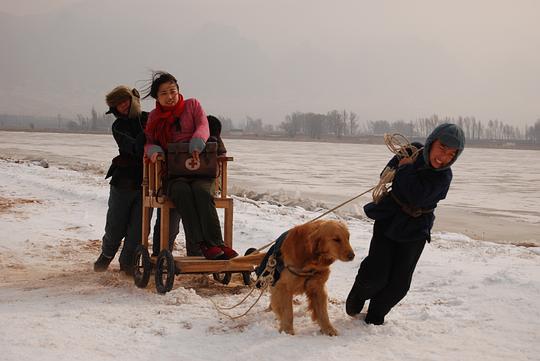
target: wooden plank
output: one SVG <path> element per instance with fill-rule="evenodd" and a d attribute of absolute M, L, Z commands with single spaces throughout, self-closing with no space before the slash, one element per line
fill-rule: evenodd
<path fill-rule="evenodd" d="M 228 260 L 231 264 L 249 264 L 247 263 L 253 264 L 257 266 L 261 263 L 266 254 L 266 252 L 259 252 L 259 253 L 247 255 L 248 256 L 241 256 Z"/>
<path fill-rule="evenodd" d="M 175 266 L 179 268 L 181 273 L 211 273 L 234 272 L 243 272 L 247 271 L 252 272 L 255 270 L 255 266 L 251 265 L 236 265 L 232 266 L 228 263 L 217 263 L 216 261 L 206 262 L 189 262 L 175 261 Z"/>
<path fill-rule="evenodd" d="M 149 244 L 148 240 L 150 229 L 150 209 L 147 207 L 143 205 L 142 210 L 142 243 L 145 248 L 148 248 Z"/>
<path fill-rule="evenodd" d="M 160 251 L 162 250 L 169 249 L 168 247 L 169 231 L 169 216 L 170 212 L 168 207 L 162 207 L 161 210 L 160 232 Z"/>
<path fill-rule="evenodd" d="M 155 169 L 153 165 L 149 164 L 150 167 L 148 177 L 149 180 L 148 185 L 148 196 L 152 197 L 154 193 L 155 189 Z"/>
<path fill-rule="evenodd" d="M 227 209 L 228 208 L 232 208 L 233 204 L 233 199 L 231 198 L 227 198 L 225 199 L 217 197 L 216 199 L 215 197 L 215 202 L 216 208 L 223 208 Z"/>
<path fill-rule="evenodd" d="M 175 266 L 180 269 L 180 273 L 210 273 L 233 272 L 244 272 L 246 271 L 253 272 L 260 262 L 266 253 L 258 253 L 260 254 L 234 258 L 230 260 L 208 260 L 203 257 L 175 257 Z M 151 257 L 154 264 L 156 257 Z"/>
<path fill-rule="evenodd" d="M 228 247 L 233 248 L 233 213 L 232 200 L 229 207 L 225 207 L 224 218 L 224 244 Z"/>

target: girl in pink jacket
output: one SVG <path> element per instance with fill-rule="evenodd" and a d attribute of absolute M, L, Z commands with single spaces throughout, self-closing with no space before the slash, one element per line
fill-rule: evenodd
<path fill-rule="evenodd" d="M 198 160 L 200 154 L 203 150 L 209 135 L 209 126 L 206 114 L 198 101 L 193 98 L 185 100 L 179 90 L 178 82 L 174 76 L 165 72 L 155 72 L 149 85 L 145 97 L 150 96 L 156 100 L 156 108 L 151 111 L 145 131 L 146 137 L 145 155 L 154 163 L 158 155 L 166 153 L 168 143 L 189 142 L 189 151 L 194 159 Z M 179 212 L 181 216 L 186 238 L 195 244 L 199 244 L 203 255 L 208 259 L 230 259 L 238 255 L 234 250 L 224 245 L 221 229 L 214 201 L 214 191 L 215 183 L 213 178 L 191 178 L 181 177 L 170 180 L 167 194 Z"/>

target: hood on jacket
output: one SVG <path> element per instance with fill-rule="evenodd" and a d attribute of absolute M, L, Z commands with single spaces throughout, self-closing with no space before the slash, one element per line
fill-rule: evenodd
<path fill-rule="evenodd" d="M 109 111 L 106 112 L 106 114 L 113 114 L 117 117 L 119 117 L 116 107 L 123 101 L 127 99 L 131 99 L 131 104 L 130 109 L 128 114 L 128 118 L 137 118 L 141 115 L 140 95 L 137 89 L 133 88 L 131 89 L 125 85 L 121 85 L 116 87 L 106 95 L 106 102 L 109 107 Z"/>
<path fill-rule="evenodd" d="M 423 157 L 426 164 L 432 169 L 429 159 L 429 152 L 434 141 L 438 139 L 443 144 L 449 147 L 458 149 L 455 156 L 445 167 L 435 169 L 433 170 L 439 171 L 447 169 L 455 162 L 464 149 L 465 145 L 465 136 L 463 130 L 458 125 L 450 123 L 444 123 L 437 126 L 426 139 L 423 151 Z"/>

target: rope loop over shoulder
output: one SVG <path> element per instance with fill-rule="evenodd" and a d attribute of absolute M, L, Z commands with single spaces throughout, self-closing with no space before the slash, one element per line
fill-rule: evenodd
<path fill-rule="evenodd" d="M 419 148 L 411 144 L 411 143 L 404 135 L 397 133 L 392 134 L 386 133 L 384 136 L 384 142 L 388 149 L 400 159 L 411 157 L 414 161 L 421 152 L 423 148 Z M 387 166 L 383 171 L 380 177 L 379 182 L 374 188 L 372 193 L 373 201 L 377 203 L 389 193 L 391 189 L 391 184 L 395 176 L 396 170 Z"/>

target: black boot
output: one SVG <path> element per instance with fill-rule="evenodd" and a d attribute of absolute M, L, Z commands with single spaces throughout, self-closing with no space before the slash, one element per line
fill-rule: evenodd
<path fill-rule="evenodd" d="M 106 271 L 113 258 L 114 257 L 107 257 L 102 252 L 96 261 L 95 260 L 94 267 L 94 271 L 97 272 L 102 272 Z"/>
<path fill-rule="evenodd" d="M 347 298 L 346 303 L 346 312 L 349 316 L 353 317 L 359 314 L 362 310 L 364 306 L 366 300 L 358 298 L 356 287 L 356 282 L 355 282 Z"/>
<path fill-rule="evenodd" d="M 384 316 L 373 315 L 368 312 L 364 321 L 366 324 L 381 325 L 384 323 Z"/>
<path fill-rule="evenodd" d="M 129 276 L 133 276 L 134 268 L 134 266 L 129 264 L 120 264 L 120 271 L 125 273 L 125 274 Z"/>

